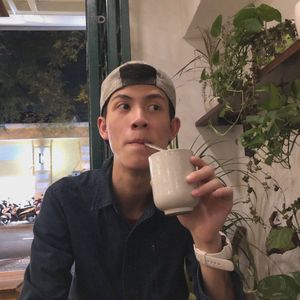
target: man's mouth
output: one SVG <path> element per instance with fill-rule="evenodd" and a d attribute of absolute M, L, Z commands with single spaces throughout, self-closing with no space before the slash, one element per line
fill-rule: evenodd
<path fill-rule="evenodd" d="M 144 146 L 145 143 L 149 143 L 149 141 L 144 139 L 134 139 L 136 140 L 132 140 L 128 143 L 131 144 L 143 144 Z"/>

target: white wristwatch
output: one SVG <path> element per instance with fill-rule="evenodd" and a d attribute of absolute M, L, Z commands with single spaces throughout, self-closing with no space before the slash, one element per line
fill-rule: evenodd
<path fill-rule="evenodd" d="M 234 267 L 233 263 L 230 259 L 232 258 L 232 246 L 229 239 L 228 239 L 224 233 L 220 232 L 219 232 L 221 236 L 224 236 L 226 240 L 226 245 L 224 245 L 222 251 L 221 251 L 217 253 L 208 253 L 199 249 L 194 245 L 194 247 L 195 255 L 200 264 L 210 267 L 228 271 L 233 271 Z"/>

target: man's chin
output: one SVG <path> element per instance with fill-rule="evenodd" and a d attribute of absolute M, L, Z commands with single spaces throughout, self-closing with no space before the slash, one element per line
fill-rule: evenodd
<path fill-rule="evenodd" d="M 129 164 L 131 169 L 134 169 L 142 171 L 144 170 L 147 171 L 149 170 L 149 166 L 148 159 L 147 160 L 137 159 L 133 159 L 131 163 Z"/>
<path fill-rule="evenodd" d="M 139 171 L 149 171 L 149 165 L 148 158 L 146 157 L 141 157 L 135 156 L 137 157 L 131 157 L 124 161 L 124 165 L 129 169 Z"/>

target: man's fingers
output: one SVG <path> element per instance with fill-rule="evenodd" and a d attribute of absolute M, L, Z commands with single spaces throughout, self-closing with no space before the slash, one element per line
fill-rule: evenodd
<path fill-rule="evenodd" d="M 233 197 L 233 193 L 232 188 L 227 187 L 220 179 L 215 176 L 215 169 L 211 166 L 207 164 L 201 159 L 199 157 L 191 156 L 191 161 L 194 165 L 198 167 L 198 169 L 187 176 L 186 179 L 189 184 L 195 184 L 196 188 L 192 192 L 193 197 L 201 197 L 206 196 L 210 194 L 216 198 L 226 198 L 230 199 Z"/>
<path fill-rule="evenodd" d="M 196 156 L 192 156 L 191 159 L 192 164 L 193 164 L 199 168 L 203 168 L 202 167 L 207 165 L 207 163 L 203 160 L 200 158 Z"/>
<path fill-rule="evenodd" d="M 202 182 L 207 182 L 215 178 L 215 173 L 213 168 L 207 165 L 205 165 L 200 169 L 195 171 L 188 175 L 186 179 L 188 183 L 193 184 L 198 184 Z"/>
<path fill-rule="evenodd" d="M 232 200 L 233 198 L 233 190 L 232 188 L 227 186 L 224 186 L 220 188 L 215 190 L 212 194 L 213 197 L 219 199 Z"/>
<path fill-rule="evenodd" d="M 219 179 L 215 177 L 215 178 L 212 179 L 206 182 L 200 183 L 198 187 L 197 187 L 192 191 L 192 195 L 195 197 L 199 197 L 210 194 L 214 192 L 218 189 L 223 189 L 224 187 L 224 186 Z"/>

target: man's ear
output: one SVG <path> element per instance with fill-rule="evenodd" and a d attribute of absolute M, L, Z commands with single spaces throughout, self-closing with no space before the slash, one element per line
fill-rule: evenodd
<path fill-rule="evenodd" d="M 108 140 L 108 136 L 106 123 L 106 119 L 104 117 L 100 116 L 99 116 L 97 120 L 97 124 L 99 133 L 101 137 L 105 140 Z"/>
<path fill-rule="evenodd" d="M 176 117 L 174 117 L 171 121 L 171 140 L 173 140 L 175 138 L 179 131 L 181 124 L 180 119 Z"/>

